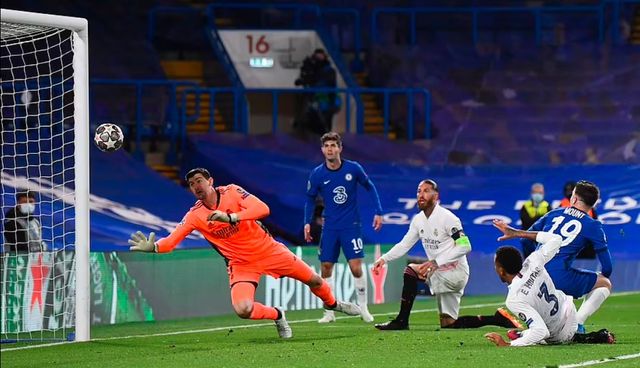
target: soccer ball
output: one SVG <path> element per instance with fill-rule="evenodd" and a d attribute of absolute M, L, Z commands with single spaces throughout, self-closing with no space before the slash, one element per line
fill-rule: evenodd
<path fill-rule="evenodd" d="M 96 129 L 94 137 L 94 141 L 96 145 L 101 151 L 106 152 L 113 152 L 119 149 L 123 145 L 124 135 L 120 127 L 112 123 L 106 123 L 99 125 Z"/>

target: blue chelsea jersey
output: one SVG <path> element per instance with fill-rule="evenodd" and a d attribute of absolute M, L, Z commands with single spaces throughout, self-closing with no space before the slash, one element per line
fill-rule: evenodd
<path fill-rule="evenodd" d="M 376 206 L 376 214 L 381 216 L 382 210 L 377 190 L 359 163 L 348 160 L 342 160 L 341 166 L 335 170 L 331 170 L 324 163 L 316 167 L 311 173 L 307 185 L 307 201 L 305 207 L 305 223 L 309 224 L 312 220 L 314 201 L 318 194 L 324 199 L 324 229 L 341 229 L 361 226 L 361 222 L 357 202 L 357 184 L 361 185 L 371 194 Z"/>
<path fill-rule="evenodd" d="M 551 211 L 533 224 L 529 230 L 534 231 L 542 231 L 551 232 L 560 235 L 563 239 L 562 245 L 558 253 L 554 257 L 546 266 L 547 269 L 565 269 L 569 267 L 580 251 L 590 244 L 592 244 L 602 264 L 602 272 L 606 276 L 611 273 L 610 266 L 610 262 L 602 262 L 604 258 L 610 258 L 605 234 L 601 222 L 592 218 L 586 213 L 572 207 L 567 208 L 559 208 Z M 608 268 L 606 263 L 609 263 Z"/>

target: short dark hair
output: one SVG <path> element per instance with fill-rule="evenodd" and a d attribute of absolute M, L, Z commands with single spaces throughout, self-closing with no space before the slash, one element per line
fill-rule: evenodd
<path fill-rule="evenodd" d="M 189 171 L 185 176 L 185 180 L 187 181 L 191 178 L 195 176 L 197 174 L 201 174 L 203 175 L 205 179 L 209 179 L 211 176 L 208 170 L 204 168 L 194 168 Z"/>
<path fill-rule="evenodd" d="M 593 207 L 599 198 L 600 197 L 600 193 L 599 189 L 594 183 L 589 181 L 582 180 L 577 182 L 574 190 L 576 195 L 586 204 L 590 207 Z"/>
<path fill-rule="evenodd" d="M 322 146 L 327 141 L 336 141 L 338 146 L 342 148 L 342 142 L 341 137 L 338 133 L 334 132 L 328 132 L 323 135 L 320 139 Z"/>
<path fill-rule="evenodd" d="M 425 179 L 420 182 L 420 186 L 422 184 L 430 184 L 435 192 L 439 193 L 439 187 L 437 183 L 434 180 L 430 179 Z"/>
<path fill-rule="evenodd" d="M 22 198 L 29 198 L 36 199 L 36 192 L 28 190 L 23 190 L 25 191 L 20 191 L 16 193 L 16 199 L 18 200 Z"/>
<path fill-rule="evenodd" d="M 518 249 L 514 247 L 510 246 L 503 246 L 498 248 L 496 252 L 496 257 L 495 259 L 498 264 L 503 267 L 506 272 L 511 275 L 514 275 L 521 271 L 522 267 L 523 260 L 521 255 Z"/>

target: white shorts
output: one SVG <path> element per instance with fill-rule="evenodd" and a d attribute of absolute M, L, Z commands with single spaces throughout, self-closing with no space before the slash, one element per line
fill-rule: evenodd
<path fill-rule="evenodd" d="M 567 301 L 564 313 L 564 325 L 560 331 L 556 334 L 546 339 L 547 342 L 553 344 L 559 344 L 572 342 L 574 336 L 577 330 L 578 325 L 577 318 L 577 314 L 575 306 L 572 297 L 568 296 Z"/>
<path fill-rule="evenodd" d="M 458 267 L 450 269 L 436 271 L 427 282 L 433 295 L 435 295 L 438 305 L 439 314 L 446 314 L 450 316 L 454 319 L 458 318 L 461 297 L 464 293 L 464 289 L 468 281 L 469 275 L 468 268 L 460 265 Z"/>

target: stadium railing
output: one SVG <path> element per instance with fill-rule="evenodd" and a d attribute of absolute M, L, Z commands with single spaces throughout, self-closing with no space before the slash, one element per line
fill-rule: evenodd
<path fill-rule="evenodd" d="M 381 98 L 384 123 L 383 133 L 387 135 L 390 131 L 391 96 L 396 95 L 402 95 L 406 96 L 407 126 L 407 140 L 416 139 L 415 134 L 419 111 L 416 110 L 416 95 L 421 96 L 423 110 L 422 123 L 424 127 L 424 138 L 431 138 L 431 96 L 429 90 L 422 88 L 290 88 L 241 88 L 228 87 L 224 88 L 187 88 L 182 93 L 182 104 L 186 103 L 188 95 L 195 95 L 194 115 L 188 115 L 184 109 L 180 118 L 181 135 L 182 142 L 186 139 L 187 125 L 197 120 L 200 115 L 200 96 L 208 93 L 210 100 L 210 109 L 213 110 L 215 105 L 215 96 L 221 94 L 233 94 L 236 101 L 246 101 L 247 94 L 270 94 L 272 102 L 272 131 L 276 133 L 279 129 L 279 103 L 281 95 L 292 94 L 333 93 L 345 95 L 344 101 L 351 101 L 352 96 L 358 102 L 362 94 L 373 94 Z M 347 118 L 346 131 L 350 133 L 353 113 L 355 113 L 355 133 L 364 134 L 364 110 L 362 104 L 356 103 L 352 108 L 351 103 L 345 103 L 343 107 Z M 234 105 L 233 123 L 234 131 L 248 133 L 248 104 Z M 210 131 L 214 132 L 214 116 L 210 117 Z"/>
<path fill-rule="evenodd" d="M 355 133 L 364 134 L 364 113 L 363 104 L 357 103 L 363 93 L 377 95 L 382 102 L 384 125 L 383 133 L 387 135 L 391 129 L 391 97 L 399 95 L 406 97 L 406 127 L 408 140 L 431 137 L 431 94 L 427 89 L 421 88 L 273 88 L 246 88 L 230 87 L 210 88 L 200 87 L 194 82 L 163 80 L 113 79 L 95 78 L 90 80 L 91 86 L 135 87 L 135 100 L 133 104 L 135 111 L 135 121 L 131 122 L 134 129 L 134 156 L 142 157 L 141 144 L 148 127 L 143 104 L 143 96 L 145 88 L 152 87 L 166 88 L 168 96 L 165 122 L 155 122 L 161 125 L 164 123 L 163 130 L 171 142 L 170 151 L 174 154 L 178 148 L 177 142 L 185 143 L 187 135 L 187 125 L 197 120 L 200 115 L 201 101 L 200 95 L 209 94 L 210 109 L 214 111 L 216 95 L 231 94 L 235 97 L 234 101 L 241 101 L 242 103 L 233 105 L 233 115 L 232 130 L 236 132 L 249 133 L 249 107 L 246 102 L 248 94 L 270 94 L 272 101 L 272 132 L 279 132 L 279 102 L 282 95 L 320 93 L 333 93 L 345 95 L 345 101 L 356 101 L 356 104 L 346 103 L 342 107 L 347 118 L 346 131 L 351 132 L 352 121 L 355 125 Z M 194 115 L 188 115 L 186 110 L 179 107 L 185 106 L 190 94 L 195 96 Z M 424 137 L 416 137 L 416 124 L 423 124 Z M 215 131 L 214 114 L 210 114 L 210 132 Z M 96 101 L 90 97 L 90 108 L 94 110 Z M 179 86 L 187 86 L 179 94 L 177 92 Z M 125 124 L 125 122 L 113 121 L 118 124 Z"/>
<path fill-rule="evenodd" d="M 592 13 L 596 15 L 597 19 L 597 29 L 599 42 L 603 42 L 605 33 L 605 2 L 594 6 L 548 6 L 534 7 L 522 6 L 500 7 L 485 7 L 481 6 L 463 7 L 384 7 L 374 8 L 371 13 L 370 26 L 371 43 L 379 43 L 378 22 L 379 17 L 384 14 L 405 14 L 409 16 L 409 44 L 415 45 L 417 41 L 416 28 L 416 16 L 419 14 L 470 14 L 472 17 L 472 39 L 475 44 L 479 38 L 479 31 L 478 18 L 482 15 L 505 13 L 530 13 L 534 18 L 535 24 L 534 29 L 536 44 L 540 44 L 542 40 L 542 19 L 543 15 L 551 13 Z"/>
<path fill-rule="evenodd" d="M 132 124 L 135 128 L 134 132 L 135 136 L 135 143 L 134 156 L 141 158 L 142 154 L 141 145 L 143 137 L 143 133 L 147 128 L 144 117 L 145 113 L 143 107 L 143 97 L 144 89 L 148 87 L 155 87 L 166 88 L 168 96 L 168 104 L 166 107 L 166 117 L 164 122 L 155 122 L 161 126 L 165 122 L 164 129 L 171 143 L 171 152 L 176 150 L 175 142 L 179 139 L 181 133 L 179 129 L 179 119 L 180 115 L 177 96 L 178 86 L 195 87 L 199 86 L 196 82 L 161 80 L 120 79 L 108 79 L 94 78 L 89 81 L 91 86 L 122 86 L 135 88 L 135 124 Z M 90 93 L 90 105 L 92 112 L 94 111 L 96 102 Z M 95 122 L 93 113 L 91 121 Z M 113 121 L 117 124 L 122 124 L 122 122 Z"/>

